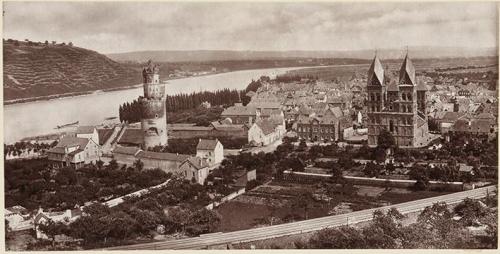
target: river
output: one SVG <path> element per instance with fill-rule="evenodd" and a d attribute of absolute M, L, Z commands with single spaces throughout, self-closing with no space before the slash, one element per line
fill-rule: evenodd
<path fill-rule="evenodd" d="M 25 137 L 55 133 L 58 131 L 55 127 L 61 125 L 78 121 L 80 125 L 99 125 L 106 117 L 118 117 L 118 109 L 121 104 L 132 101 L 143 94 L 143 87 L 107 92 L 95 93 L 86 95 L 14 104 L 4 105 L 4 143 L 13 143 Z M 252 79 L 256 80 L 262 75 L 273 77 L 276 75 L 282 74 L 289 70 L 304 68 L 306 67 L 292 67 L 290 68 L 280 68 L 247 70 L 230 72 L 218 74 L 185 78 L 181 79 L 169 80 L 166 86 L 167 94 L 172 95 L 177 94 L 182 92 L 187 93 L 198 91 L 212 91 L 225 88 L 234 89 L 245 89 Z"/>

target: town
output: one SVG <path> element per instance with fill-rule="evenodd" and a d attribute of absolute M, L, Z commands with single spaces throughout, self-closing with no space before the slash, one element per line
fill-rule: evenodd
<path fill-rule="evenodd" d="M 6 251 L 139 250 L 202 249 L 217 250 L 240 249 L 498 249 L 498 112 L 499 84 L 497 51 L 454 49 L 408 46 L 418 29 L 413 27 L 393 37 L 392 30 L 374 27 L 384 20 L 367 27 L 394 39 L 391 49 L 377 47 L 388 41 L 375 43 L 376 33 L 364 38 L 353 32 L 338 33 L 338 45 L 346 38 L 355 45 L 351 51 L 290 51 L 159 50 L 123 52 L 131 45 L 125 37 L 101 35 L 114 43 L 96 43 L 66 35 L 71 41 L 61 42 L 60 37 L 24 39 L 4 38 L 4 92 L 7 96 L 4 148 L 4 216 Z M 193 40 L 198 24 L 189 23 L 179 29 L 166 28 L 166 18 L 157 21 L 152 15 L 148 22 L 122 27 L 118 31 L 128 30 L 139 43 L 130 49 L 148 50 L 161 41 L 163 47 L 174 47 L 156 30 L 148 30 L 149 26 L 165 28 L 187 47 L 210 48 L 200 41 L 223 43 L 225 36 L 213 37 L 210 32 Z M 259 23 L 234 33 L 229 39 L 246 46 L 250 34 L 257 44 L 276 36 L 269 45 L 277 44 L 284 29 L 289 36 L 297 32 L 273 18 L 269 29 L 280 27 L 272 37 L 264 27 L 265 19 L 254 17 Z M 105 3 L 90 6 L 74 4 L 63 7 L 77 12 L 77 6 L 93 13 L 102 6 L 116 20 L 139 10 L 163 9 L 166 3 L 144 3 L 152 9 L 130 3 L 120 13 Z M 305 7 L 317 5 L 301 3 L 298 7 L 323 22 L 303 30 L 314 34 L 321 29 L 340 29 L 337 25 L 355 23 L 354 32 L 364 26 L 353 21 L 336 23 Z M 175 14 L 191 13 L 200 23 L 210 16 L 202 7 L 197 11 L 175 10 Z M 396 3 L 384 3 L 388 13 L 408 11 Z M 11 8 L 24 6 L 8 3 L 5 17 L 13 30 Z M 291 24 L 304 25 L 282 13 L 277 16 Z M 435 5 L 438 14 L 450 8 L 450 4 Z M 217 3 L 212 11 L 232 15 Z M 101 54 L 87 45 L 115 53 Z M 109 17 L 100 11 L 98 24 Z M 318 38 L 313 35 L 307 43 L 312 46 Z M 274 3 L 267 8 L 281 8 L 282 4 Z M 429 28 L 436 40 L 439 33 Z M 360 16 L 349 8 L 349 15 Z M 369 37 L 374 43 L 363 44 Z"/>
<path fill-rule="evenodd" d="M 351 77 L 329 80 L 321 77 L 292 72 L 274 79 L 263 77 L 251 83 L 246 90 L 237 92 L 234 104 L 221 109 L 217 118 L 201 126 L 195 123 L 168 123 L 165 90 L 167 86 L 160 82 L 159 66 L 149 61 L 143 69 L 144 96 L 138 99 L 141 118 L 136 124 L 110 118 L 98 126 L 77 126 L 53 139 L 25 141 L 6 147 L 6 180 L 6 220 L 11 231 L 36 230 L 36 238 L 59 244 L 75 243 L 73 239 L 83 239 L 83 244 L 97 244 L 101 241 L 82 222 L 102 223 L 105 213 L 113 217 L 105 219 L 125 219 L 144 227 L 141 234 L 150 235 L 152 230 L 160 235 L 177 234 L 195 235 L 223 228 L 234 230 L 251 226 L 253 221 L 237 223 L 218 214 L 241 202 L 246 205 L 268 203 L 279 204 L 270 215 L 254 219 L 263 220 L 260 225 L 281 223 L 330 214 L 337 214 L 436 195 L 486 186 L 497 182 L 496 140 L 498 135 L 497 114 L 498 75 L 489 69 L 480 79 L 465 81 L 450 74 L 446 84 L 433 72 L 418 72 L 407 52 L 398 73 L 385 67 L 376 54 L 365 75 L 354 69 Z M 305 207 L 306 214 L 287 213 L 285 217 L 273 213 L 287 206 L 275 195 L 287 195 L 291 192 L 302 193 L 297 197 L 306 204 L 298 204 L 292 195 L 288 204 Z M 207 225 L 192 224 L 176 228 L 173 215 L 199 220 L 214 219 Z M 208 110 L 223 106 L 204 101 L 191 110 Z M 108 228 L 109 235 L 114 229 L 127 231 L 117 243 L 128 240 L 132 228 Z M 394 192 L 392 189 L 410 188 L 415 195 Z M 116 217 L 125 210 L 138 217 Z M 41 180 L 31 180 L 28 189 L 20 180 L 36 179 L 39 173 Z M 329 211 L 313 207 L 327 201 Z M 180 196 L 175 191 L 179 186 L 187 192 Z M 31 176 L 27 179 L 15 172 L 20 170 Z M 178 147 L 176 152 L 167 152 L 171 146 Z M 40 166 L 45 167 L 42 173 L 36 171 Z M 196 213 L 200 206 L 206 209 Z M 483 67 L 471 67 L 472 71 Z"/>

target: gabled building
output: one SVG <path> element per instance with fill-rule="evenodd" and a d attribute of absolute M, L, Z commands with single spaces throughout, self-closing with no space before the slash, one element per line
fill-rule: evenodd
<path fill-rule="evenodd" d="M 59 140 L 58 144 L 47 152 L 49 160 L 55 163 L 55 165 L 66 166 L 70 166 L 79 167 L 90 162 L 94 163 L 100 160 L 101 153 L 99 145 L 93 139 L 76 137 L 66 136 Z"/>
<path fill-rule="evenodd" d="M 343 111 L 338 107 L 333 108 L 329 108 L 321 110 L 314 112 L 308 116 L 304 115 L 300 115 L 297 120 L 296 125 L 296 131 L 300 139 L 311 140 L 317 141 L 321 140 L 328 141 L 336 141 L 342 139 L 343 135 L 343 129 L 340 124 L 344 115 Z"/>
<path fill-rule="evenodd" d="M 185 179 L 195 182 L 201 185 L 204 185 L 206 179 L 209 173 L 209 165 L 205 159 L 198 157 L 190 157 L 181 163 L 179 168 L 180 170 L 181 175 L 183 175 Z"/>
<path fill-rule="evenodd" d="M 270 144 L 282 138 L 278 130 L 277 131 L 278 126 L 272 123 L 272 121 L 266 119 L 258 121 L 251 126 L 248 132 L 248 140 L 249 144 L 260 146 L 265 146 Z"/>
<path fill-rule="evenodd" d="M 235 124 L 253 124 L 258 117 L 260 116 L 260 112 L 257 111 L 257 108 L 250 106 L 244 106 L 240 103 L 235 103 L 235 105 L 227 108 L 221 113 L 221 117 L 224 118 L 222 119 L 227 118 L 231 119 L 232 123 Z"/>
<path fill-rule="evenodd" d="M 224 158 L 223 150 L 223 146 L 218 139 L 199 139 L 199 141 L 196 148 L 196 156 L 205 160 L 209 166 L 213 166 L 212 165 L 221 163 Z"/>
<path fill-rule="evenodd" d="M 76 137 L 83 138 L 91 139 L 92 140 L 96 143 L 99 144 L 99 136 L 97 128 L 94 127 L 96 126 L 78 126 L 75 133 Z"/>

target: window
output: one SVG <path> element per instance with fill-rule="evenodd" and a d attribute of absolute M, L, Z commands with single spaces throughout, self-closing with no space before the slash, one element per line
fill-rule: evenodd
<path fill-rule="evenodd" d="M 402 93 L 402 100 L 405 101 L 406 99 L 406 94 L 404 93 Z"/>
<path fill-rule="evenodd" d="M 410 92 L 407 96 L 409 98 L 407 99 L 411 101 L 412 100 L 412 96 Z"/>
<path fill-rule="evenodd" d="M 372 101 L 376 100 L 374 99 L 374 95 L 372 92 L 370 95 L 370 100 Z"/>

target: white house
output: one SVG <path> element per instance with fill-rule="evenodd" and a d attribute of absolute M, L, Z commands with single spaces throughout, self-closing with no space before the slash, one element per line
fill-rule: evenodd
<path fill-rule="evenodd" d="M 57 163 L 63 166 L 73 166 L 77 167 L 91 162 L 95 163 L 96 161 L 100 160 L 101 155 L 100 146 L 93 139 L 87 138 L 66 136 L 59 140 L 58 144 L 47 152 L 49 160 Z"/>
<path fill-rule="evenodd" d="M 93 126 L 78 126 L 76 130 L 76 137 L 83 138 L 91 139 L 92 140 L 97 144 L 99 144 L 99 137 L 97 129 Z"/>
<path fill-rule="evenodd" d="M 196 157 L 200 158 L 205 159 L 209 166 L 211 166 L 215 164 L 221 163 L 224 158 L 223 151 L 223 146 L 217 139 L 213 140 L 209 139 L 199 139 L 199 142 L 196 148 Z"/>
<path fill-rule="evenodd" d="M 190 157 L 182 163 L 181 164 L 179 168 L 181 173 L 184 177 L 186 179 L 190 180 L 194 179 L 199 184 L 203 185 L 209 173 L 209 166 L 205 159 L 199 158 L 201 157 Z"/>
<path fill-rule="evenodd" d="M 271 121 L 267 120 L 262 120 L 253 124 L 250 128 L 248 132 L 248 140 L 249 144 L 257 145 L 261 146 L 265 146 L 270 144 L 281 138 L 280 133 L 276 129 L 274 125 Z"/>

